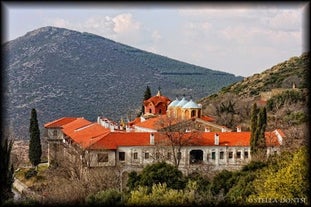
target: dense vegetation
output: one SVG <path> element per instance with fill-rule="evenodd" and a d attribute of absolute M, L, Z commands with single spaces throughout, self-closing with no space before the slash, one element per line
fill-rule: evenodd
<path fill-rule="evenodd" d="M 14 40 L 3 44 L 3 64 L 7 83 L 3 84 L 7 113 L 6 123 L 10 124 L 17 134 L 27 138 L 28 112 L 33 108 L 37 109 L 38 117 L 41 121 L 40 125 L 64 116 L 72 116 L 83 117 L 94 122 L 99 114 L 118 122 L 122 116 L 133 119 L 141 109 L 141 93 L 148 84 L 153 91 L 152 95 L 156 94 L 156 89 L 160 86 L 164 95 L 173 99 L 178 95 L 186 94 L 196 99 L 201 98 L 216 92 L 226 85 L 243 79 L 231 74 L 205 68 L 182 62 L 124 45 L 96 35 L 59 28 L 51 27 L 43 27 Z"/>
<path fill-rule="evenodd" d="M 264 204 L 268 205 L 272 203 L 277 205 L 309 205 L 308 196 L 310 192 L 308 179 L 308 152 L 306 147 L 302 147 L 294 152 L 284 152 L 280 155 L 275 155 L 270 157 L 265 161 L 253 161 L 246 165 L 239 171 L 229 171 L 225 170 L 221 171 L 212 178 L 205 177 L 196 173 L 186 176 L 182 175 L 180 170 L 177 177 L 182 178 L 185 185 L 180 189 L 180 179 L 172 180 L 165 175 L 171 171 L 174 167 L 164 163 L 157 163 L 146 167 L 142 173 L 133 177 L 143 177 L 152 175 L 147 185 L 139 182 L 133 185 L 133 179 L 129 179 L 128 186 L 130 186 L 129 191 L 112 193 L 111 190 L 103 191 L 90 196 L 85 200 L 89 204 L 100 204 L 107 205 L 114 201 L 114 204 L 121 204 L 137 206 L 174 206 L 178 205 L 182 206 L 197 205 L 246 205 L 244 206 Z M 154 177 L 161 176 L 161 174 L 165 176 L 160 181 Z M 175 169 L 175 174 L 179 170 Z"/>

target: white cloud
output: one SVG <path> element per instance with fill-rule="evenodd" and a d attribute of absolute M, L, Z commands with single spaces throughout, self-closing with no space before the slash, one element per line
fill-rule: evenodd
<path fill-rule="evenodd" d="M 274 29 L 293 30 L 299 30 L 301 26 L 302 20 L 302 16 L 300 11 L 298 10 L 280 10 L 282 11 L 278 11 L 275 15 L 270 18 L 266 18 L 265 21 L 268 24 L 266 25 Z"/>
<path fill-rule="evenodd" d="M 138 21 L 134 21 L 132 17 L 132 14 L 126 13 L 124 14 L 122 14 L 118 15 L 112 19 L 113 24 L 114 22 L 114 26 L 113 30 L 117 33 L 126 33 L 130 32 L 131 34 L 134 30 L 134 32 L 140 29 L 140 24 Z"/>
<path fill-rule="evenodd" d="M 64 28 L 69 26 L 70 24 L 69 22 L 65 20 L 60 18 L 57 18 L 53 20 L 51 24 L 53 26 L 58 27 L 62 27 Z"/>

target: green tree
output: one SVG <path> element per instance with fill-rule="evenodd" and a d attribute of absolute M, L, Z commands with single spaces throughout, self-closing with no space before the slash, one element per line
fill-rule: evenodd
<path fill-rule="evenodd" d="M 13 175 L 14 171 L 13 166 L 10 162 L 10 158 L 12 146 L 14 141 L 7 136 L 7 134 L 1 134 L 2 138 L 1 140 L 0 153 L 0 186 L 1 184 L 0 193 L 0 203 L 2 203 L 7 200 L 13 197 L 12 186 L 12 185 L 14 181 Z"/>
<path fill-rule="evenodd" d="M 254 154 L 260 154 L 264 153 L 266 147 L 265 134 L 267 122 L 267 114 L 266 109 L 265 107 L 258 109 L 256 103 L 253 106 L 251 117 L 251 138 L 250 142 L 251 148 L 251 153 Z"/>
<path fill-rule="evenodd" d="M 33 108 L 31 112 L 30 126 L 29 129 L 30 136 L 29 149 L 29 159 L 33 166 L 37 166 L 40 163 L 41 159 L 42 152 L 40 136 L 40 132 L 38 124 L 37 115 L 36 110 Z"/>
<path fill-rule="evenodd" d="M 151 165 L 147 165 L 143 170 L 141 174 L 138 176 L 132 175 L 133 179 L 129 179 L 128 188 L 129 186 L 132 191 L 131 187 L 135 187 L 139 185 L 142 186 L 146 186 L 150 188 L 154 185 L 152 184 L 166 183 L 168 188 L 177 189 L 182 189 L 185 187 L 186 183 L 185 179 L 183 177 L 182 172 L 178 170 L 175 166 L 168 164 L 167 163 L 163 161 L 164 162 L 159 162 Z"/>
<path fill-rule="evenodd" d="M 249 203 L 259 198 L 271 199 L 275 199 L 279 201 L 292 199 L 299 198 L 299 202 L 308 206 L 308 195 L 310 195 L 309 180 L 308 168 L 309 164 L 307 147 L 302 147 L 290 156 L 285 154 L 281 156 L 273 162 L 270 163 L 268 167 L 261 170 L 257 177 L 253 182 L 254 190 L 247 200 Z M 301 202 L 305 201 L 305 203 Z"/>

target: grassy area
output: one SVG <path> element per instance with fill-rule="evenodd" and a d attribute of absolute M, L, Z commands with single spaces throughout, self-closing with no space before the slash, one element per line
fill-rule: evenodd
<path fill-rule="evenodd" d="M 48 168 L 48 167 L 47 163 L 43 163 L 38 165 L 37 170 L 38 173 L 35 175 L 27 179 L 25 176 L 26 174 L 31 168 L 20 168 L 16 171 L 15 172 L 14 176 L 22 182 L 29 187 L 33 187 L 36 184 L 47 182 L 46 178 L 45 177 L 45 172 Z"/>

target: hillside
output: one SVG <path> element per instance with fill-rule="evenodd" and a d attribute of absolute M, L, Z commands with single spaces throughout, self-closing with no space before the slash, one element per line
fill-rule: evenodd
<path fill-rule="evenodd" d="M 307 103 L 309 95 L 307 79 L 310 60 L 310 53 L 304 53 L 298 57 L 292 57 L 287 60 L 272 67 L 259 74 L 248 77 L 241 81 L 222 88 L 219 92 L 199 100 L 203 107 L 204 113 L 217 117 L 216 123 L 230 127 L 233 129 L 238 125 L 242 126 L 242 130 L 250 130 L 250 118 L 252 105 L 255 103 L 261 107 L 266 105 L 268 114 L 268 119 L 267 130 L 273 130 L 280 127 L 290 137 L 296 139 L 295 144 L 300 145 L 306 140 L 307 136 L 308 110 Z M 295 88 L 292 87 L 294 83 Z"/>
<path fill-rule="evenodd" d="M 162 93 L 173 99 L 178 95 L 185 94 L 197 99 L 207 96 L 218 91 L 223 87 L 243 79 L 234 75 L 189 64 L 127 46 L 93 34 L 79 32 L 61 28 L 49 27 L 45 27 L 32 31 L 21 37 L 4 44 L 3 49 L 4 58 L 2 57 L 6 78 L 4 98 L 7 111 L 5 120 L 20 136 L 28 137 L 28 128 L 31 108 L 36 108 L 40 125 L 63 116 L 81 116 L 94 121 L 98 115 L 103 115 L 118 121 L 122 117 L 129 115 L 133 118 L 139 110 L 145 88 L 149 85 L 154 95 L 159 85 L 162 89 Z"/>
<path fill-rule="evenodd" d="M 295 83 L 297 88 L 307 88 L 307 81 L 306 76 L 308 71 L 309 61 L 310 58 L 309 53 L 305 53 L 298 57 L 291 57 L 290 59 L 276 65 L 270 68 L 259 74 L 255 74 L 252 76 L 243 79 L 244 80 L 223 88 L 219 93 L 222 94 L 229 92 L 233 93 L 242 97 L 251 97 L 257 95 L 261 92 L 269 91 L 274 88 L 292 88 L 292 84 Z"/>

